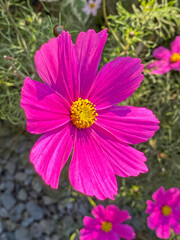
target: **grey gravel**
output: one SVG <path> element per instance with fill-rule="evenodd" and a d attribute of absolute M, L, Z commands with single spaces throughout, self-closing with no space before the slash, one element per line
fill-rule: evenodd
<path fill-rule="evenodd" d="M 15 184 L 11 181 L 7 181 L 9 182 L 6 182 L 6 193 L 10 193 L 14 191 Z"/>
<path fill-rule="evenodd" d="M 17 172 L 15 176 L 15 180 L 20 182 L 24 182 L 26 176 L 25 173 L 21 172 Z"/>
<path fill-rule="evenodd" d="M 15 239 L 18 240 L 30 240 L 28 230 L 24 228 L 20 227 L 22 228 L 17 229 L 15 232 Z"/>
<path fill-rule="evenodd" d="M 34 218 L 32 217 L 31 217 L 24 219 L 22 222 L 22 226 L 27 227 L 31 225 L 34 220 Z"/>
<path fill-rule="evenodd" d="M 6 168 L 11 175 L 14 175 L 16 168 L 16 164 L 11 162 L 9 162 L 8 164 L 7 162 Z"/>
<path fill-rule="evenodd" d="M 29 213 L 35 220 L 39 220 L 43 218 L 44 214 L 43 209 L 37 205 L 34 201 L 31 201 L 27 203 L 26 208 Z"/>
<path fill-rule="evenodd" d="M 0 222 L 0 235 L 3 231 L 3 225 L 1 221 Z"/>
<path fill-rule="evenodd" d="M 25 208 L 25 204 L 21 203 L 19 203 L 19 204 L 15 206 L 15 208 L 11 211 L 10 218 L 12 221 L 16 222 L 21 219 L 22 212 L 23 212 Z"/>
<path fill-rule="evenodd" d="M 13 196 L 9 193 L 5 193 L 1 196 L 1 200 L 4 207 L 8 210 L 9 210 L 15 205 L 16 201 Z"/>
<path fill-rule="evenodd" d="M 1 208 L 0 206 L 0 217 L 5 218 L 7 218 L 9 214 L 8 213 L 8 212 L 5 208 Z"/>
<path fill-rule="evenodd" d="M 20 189 L 20 191 L 18 193 L 17 198 L 22 201 L 26 201 L 27 199 L 27 191 L 26 193 L 25 189 Z"/>
<path fill-rule="evenodd" d="M 56 224 L 55 223 L 53 220 L 48 220 L 44 219 L 40 221 L 41 227 L 42 225 L 43 232 L 47 234 L 48 235 L 52 234 L 54 232 Z"/>
<path fill-rule="evenodd" d="M 37 177 L 36 177 L 32 180 L 32 184 L 31 184 L 33 189 L 37 192 L 40 193 L 42 190 L 42 180 Z"/>
<path fill-rule="evenodd" d="M 39 223 L 35 223 L 31 226 L 30 231 L 30 232 L 33 238 L 34 237 L 36 239 L 38 239 L 42 234 L 42 228 L 40 224 Z"/>

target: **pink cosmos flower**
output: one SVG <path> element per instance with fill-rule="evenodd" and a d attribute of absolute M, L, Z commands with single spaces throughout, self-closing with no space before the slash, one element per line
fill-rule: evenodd
<path fill-rule="evenodd" d="M 142 72 L 143 67 L 140 63 L 140 59 L 134 59 L 130 57 L 119 57 L 113 61 L 108 63 L 97 73 L 102 51 L 107 38 L 107 29 L 97 33 L 93 30 L 89 30 L 87 33 L 81 32 L 77 38 L 75 45 L 73 45 L 70 34 L 64 31 L 56 38 L 51 39 L 48 43 L 43 44 L 39 51 L 35 53 L 35 64 L 38 73 L 44 83 L 26 78 L 22 90 L 21 106 L 25 111 L 27 122 L 27 130 L 31 133 L 40 134 L 44 133 L 35 144 L 30 153 L 30 161 L 33 163 L 36 170 L 42 177 L 45 182 L 53 188 L 58 188 L 60 174 L 72 151 L 73 152 L 69 170 L 70 181 L 73 187 L 80 192 L 91 196 L 95 196 L 99 199 L 109 198 L 113 199 L 117 192 L 117 186 L 116 175 L 123 177 L 136 176 L 149 170 L 144 162 L 146 161 L 145 155 L 127 144 L 135 144 L 146 141 L 159 129 L 158 121 L 151 111 L 145 108 L 138 108 L 130 106 L 117 106 L 116 104 L 131 96 L 135 90 L 139 87 L 143 78 Z"/>
<path fill-rule="evenodd" d="M 97 14 L 97 10 L 99 9 L 101 2 L 101 0 L 89 0 L 85 5 L 83 9 L 83 12 L 87 13 L 85 14 L 88 15 L 92 14 L 94 16 L 98 15 Z"/>
<path fill-rule="evenodd" d="M 171 44 L 171 51 L 161 46 L 157 48 L 153 51 L 153 56 L 159 60 L 152 63 L 147 66 L 148 69 L 155 69 L 151 71 L 151 74 L 164 74 L 171 70 L 172 69 L 178 71 L 180 71 L 180 36 L 177 36 L 173 42 Z"/>
<path fill-rule="evenodd" d="M 155 202 L 148 200 L 147 202 L 147 206 L 146 213 L 149 213 L 150 215 L 147 220 L 148 226 L 151 230 L 156 230 L 156 234 L 159 238 L 163 239 L 167 239 L 169 238 L 171 234 L 170 232 L 170 228 L 172 228 L 176 234 L 180 234 L 180 189 L 176 188 L 171 188 L 166 191 L 165 192 L 164 187 L 160 187 L 157 191 L 153 193 L 152 197 Z"/>
<path fill-rule="evenodd" d="M 105 210 L 102 205 L 98 205 L 92 209 L 93 218 L 86 216 L 83 219 L 85 227 L 80 232 L 80 240 L 117 240 L 121 238 L 125 239 L 130 240 L 135 238 L 135 233 L 133 229 L 130 225 L 126 224 L 121 224 L 126 220 L 131 218 L 127 210 L 120 210 L 117 206 L 113 205 L 108 205 Z"/>

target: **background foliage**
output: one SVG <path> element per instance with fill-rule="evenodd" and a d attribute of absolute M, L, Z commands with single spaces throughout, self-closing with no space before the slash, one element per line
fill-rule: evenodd
<path fill-rule="evenodd" d="M 79 32 L 94 28 L 99 31 L 108 24 L 109 34 L 108 41 L 104 50 L 101 65 L 119 56 L 130 56 L 142 58 L 142 62 L 145 66 L 153 60 L 152 52 L 155 47 L 162 45 L 169 48 L 171 42 L 180 32 L 180 10 L 178 5 L 178 1 L 156 0 L 122 1 L 106 0 L 106 8 L 108 19 L 104 18 L 102 9 L 100 9 L 96 17 L 87 16 L 81 11 L 86 0 L 40 1 L 24 1 L 12 0 L 6 1 L 0 0 L 0 37 L 1 41 L 0 56 L 0 118 L 8 121 L 25 129 L 25 119 L 24 114 L 19 105 L 20 92 L 25 76 L 29 76 L 33 79 L 40 80 L 36 72 L 33 59 L 36 51 L 41 45 L 53 37 L 53 29 L 56 24 L 63 25 L 65 29 L 71 32 L 74 40 Z M 115 202 L 119 207 L 128 209 L 132 216 L 131 224 L 133 224 L 137 233 L 137 239 L 148 240 L 156 239 L 155 235 L 147 228 L 145 211 L 146 205 L 146 200 L 151 198 L 152 193 L 159 187 L 163 185 L 166 189 L 172 187 L 179 187 L 180 177 L 180 166 L 179 162 L 180 148 L 180 140 L 178 136 L 180 129 L 180 76 L 179 72 L 172 71 L 164 75 L 150 75 L 145 67 L 144 72 L 145 77 L 141 86 L 132 97 L 125 101 L 122 105 L 130 105 L 147 107 L 153 111 L 159 119 L 161 123 L 159 132 L 151 139 L 146 143 L 141 144 L 137 147 L 146 154 L 148 161 L 149 172 L 136 178 L 119 179 L 120 190 Z M 76 225 L 72 230 L 70 240 L 78 239 L 78 229 Z M 62 233 L 63 239 L 69 239 L 69 231 Z M 92 206 L 97 203 L 103 203 L 88 198 L 89 202 Z M 80 194 L 73 192 L 73 199 L 82 198 Z M 102 204 L 115 203 L 108 200 Z M 177 236 L 172 235 L 172 239 L 178 239 Z"/>

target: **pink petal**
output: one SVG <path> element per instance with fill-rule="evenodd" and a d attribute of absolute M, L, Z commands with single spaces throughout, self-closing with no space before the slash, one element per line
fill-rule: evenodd
<path fill-rule="evenodd" d="M 98 219 L 94 219 L 90 217 L 86 216 L 85 216 L 83 220 L 85 227 L 89 229 L 95 230 L 99 230 L 101 227 L 101 221 Z"/>
<path fill-rule="evenodd" d="M 161 75 L 166 73 L 171 70 L 170 62 L 168 61 L 162 60 L 158 60 L 160 61 L 156 61 L 150 64 L 145 68 L 150 69 L 151 69 L 153 70 L 149 73 L 153 74 L 157 74 Z"/>
<path fill-rule="evenodd" d="M 108 221 L 114 223 L 121 223 L 127 220 L 128 219 L 132 218 L 131 217 L 128 212 L 129 211 L 123 210 L 119 210 L 119 208 L 117 206 L 113 205 L 108 205 L 106 208 L 106 214 L 105 221 Z"/>
<path fill-rule="evenodd" d="M 174 210 L 173 208 L 173 216 L 176 221 L 180 221 L 180 209 L 179 208 L 175 208 Z"/>
<path fill-rule="evenodd" d="M 46 85 L 36 81 L 32 80 L 28 77 L 24 80 L 24 85 L 22 89 L 21 96 L 22 94 L 21 102 L 21 106 L 25 111 L 26 116 L 27 120 L 27 130 L 32 133 L 39 134 L 55 129 L 61 126 L 70 121 L 70 107 L 68 103 L 64 99 L 64 98 Z"/>
<path fill-rule="evenodd" d="M 167 49 L 161 46 L 157 48 L 153 51 L 153 55 L 156 59 L 165 60 L 169 61 L 170 60 L 171 54 L 170 50 Z"/>
<path fill-rule="evenodd" d="M 134 59 L 130 57 L 119 57 L 113 61 L 106 64 L 100 71 L 95 81 L 95 83 L 88 98 L 92 102 L 97 105 L 96 107 L 97 109 L 106 108 L 122 101 L 131 96 L 134 92 L 140 85 L 143 79 L 143 75 L 141 74 L 143 70 L 143 65 L 140 64 L 140 59 Z"/>
<path fill-rule="evenodd" d="M 174 219 L 172 219 L 170 223 L 170 227 L 174 230 L 175 234 L 180 234 L 180 222 L 179 222 Z"/>
<path fill-rule="evenodd" d="M 168 239 L 170 236 L 171 235 L 170 230 L 170 226 L 169 225 L 165 225 L 161 224 L 163 225 L 159 225 L 156 230 L 156 233 L 157 237 L 161 238 L 162 239 Z"/>
<path fill-rule="evenodd" d="M 152 202 L 154 201 L 148 200 L 147 200 L 146 204 L 147 202 L 147 207 L 145 212 L 147 213 L 151 213 L 155 211 L 159 210 L 159 205 L 158 207 L 157 203 Z"/>
<path fill-rule="evenodd" d="M 80 238 L 78 239 L 83 240 L 92 240 L 96 239 L 96 238 L 98 234 L 96 231 L 90 229 L 84 228 L 80 230 Z"/>
<path fill-rule="evenodd" d="M 154 192 L 152 196 L 153 200 L 157 202 L 158 203 L 163 203 L 165 198 L 165 191 L 163 186 L 162 186 Z"/>
<path fill-rule="evenodd" d="M 75 45 L 75 50 L 77 55 L 79 71 L 80 87 L 80 97 L 82 98 L 86 98 L 87 93 L 89 89 L 90 89 L 97 74 L 99 63 L 100 63 L 101 55 L 103 48 L 107 39 L 107 29 L 105 29 L 97 34 L 94 30 L 91 29 L 87 32 L 81 32 L 78 36 Z"/>
<path fill-rule="evenodd" d="M 145 108 L 138 108 L 130 106 L 114 106 L 105 110 L 99 111 L 98 110 L 97 125 L 101 126 L 106 129 L 114 135 L 121 141 L 126 143 L 135 144 L 146 141 L 153 136 L 155 132 L 159 129 L 158 125 L 159 121 L 152 112 L 152 111 Z"/>
<path fill-rule="evenodd" d="M 175 40 L 171 43 L 171 52 L 174 53 L 179 53 L 180 55 L 180 36 L 176 36 Z"/>
<path fill-rule="evenodd" d="M 131 240 L 131 239 L 135 239 L 135 234 L 134 230 L 130 225 L 124 224 L 115 224 L 113 227 L 113 231 L 117 233 L 118 235 L 124 239 Z"/>
<path fill-rule="evenodd" d="M 167 205 L 169 205 L 173 207 L 180 207 L 180 189 L 176 188 L 170 188 L 172 189 L 168 189 L 165 194 L 165 199 L 167 200 L 165 200 Z"/>
<path fill-rule="evenodd" d="M 98 199 L 103 200 L 106 198 L 114 199 L 114 197 L 117 193 L 117 184 L 116 180 L 115 175 L 111 166 L 108 161 L 103 154 L 99 144 L 95 138 L 91 134 L 90 129 L 85 129 L 81 130 L 77 129 L 77 133 L 75 141 L 73 156 L 71 162 L 69 171 L 70 179 L 72 186 L 77 190 L 87 195 L 92 196 L 96 196 Z"/>
<path fill-rule="evenodd" d="M 174 63 L 171 63 L 170 67 L 172 67 L 170 68 L 176 71 L 180 71 L 180 61 Z"/>
<path fill-rule="evenodd" d="M 95 206 L 91 211 L 94 217 L 98 219 L 104 220 L 106 212 L 103 205 L 97 205 L 99 206 Z"/>
<path fill-rule="evenodd" d="M 91 128 L 93 130 L 93 134 L 100 144 L 103 151 L 104 155 L 109 161 L 114 171 L 114 173 L 122 177 L 136 176 L 140 174 L 141 172 L 143 173 L 148 171 L 148 169 L 144 162 L 146 161 L 146 159 L 143 153 L 137 150 L 126 144 L 122 143 L 121 143 L 109 132 L 104 129 L 101 128 L 94 124 Z"/>
<path fill-rule="evenodd" d="M 69 101 L 70 104 L 79 97 L 78 92 L 78 88 L 79 82 L 78 84 L 77 69 L 77 58 L 71 38 L 71 35 L 67 32 L 63 31 L 57 38 L 53 38 L 47 43 L 43 44 L 39 51 L 36 52 L 35 57 L 35 63 L 37 71 L 41 79 L 52 88 L 61 94 L 65 98 Z"/>
<path fill-rule="evenodd" d="M 162 215 L 161 210 L 157 211 L 156 211 L 151 214 L 150 215 L 147 219 L 147 224 L 150 229 L 153 230 L 161 223 Z"/>
<path fill-rule="evenodd" d="M 41 136 L 35 144 L 31 151 L 30 156 L 30 160 L 34 165 L 35 168 L 38 173 L 42 177 L 46 184 L 51 186 L 53 188 L 58 188 L 60 173 L 66 162 L 72 150 L 73 144 L 73 131 L 71 123 L 56 130 L 48 132 Z"/>

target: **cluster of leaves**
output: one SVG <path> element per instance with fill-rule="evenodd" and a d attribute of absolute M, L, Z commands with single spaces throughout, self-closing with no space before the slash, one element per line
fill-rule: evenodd
<path fill-rule="evenodd" d="M 133 2 L 131 12 L 127 10 L 124 6 L 120 0 L 117 4 L 117 15 L 112 15 L 108 16 L 109 24 L 117 35 L 119 39 L 119 46 L 113 50 L 113 55 L 125 55 L 138 56 L 141 52 L 141 58 L 149 55 L 152 48 L 156 47 L 162 41 L 170 38 L 174 35 L 177 29 L 180 24 L 180 10 L 177 5 L 177 1 L 169 1 L 165 0 L 161 1 L 153 0 L 148 1 L 146 0 L 139 0 L 139 4 L 136 6 Z"/>

